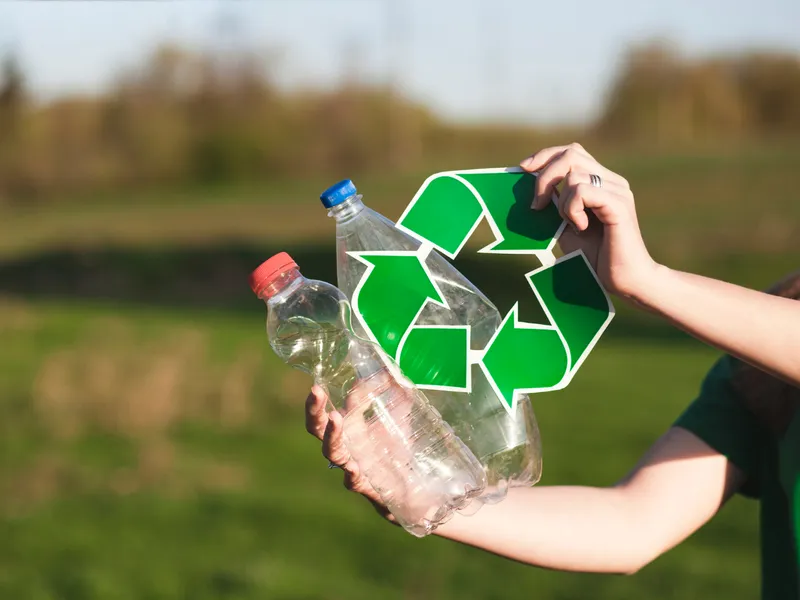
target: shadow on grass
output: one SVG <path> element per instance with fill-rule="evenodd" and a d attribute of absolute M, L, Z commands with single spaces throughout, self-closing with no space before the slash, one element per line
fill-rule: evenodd
<path fill-rule="evenodd" d="M 255 299 L 247 284 L 249 273 L 265 259 L 279 251 L 290 252 L 306 277 L 336 282 L 335 249 L 329 244 L 286 246 L 253 245 L 229 243 L 223 245 L 188 247 L 167 247 L 147 249 L 107 248 L 84 250 L 62 249 L 0 262 L 0 294 L 29 299 L 106 300 L 126 304 L 176 308 L 210 308 L 222 310 L 251 310 Z M 522 320 L 544 323 L 544 315 L 523 276 L 527 269 L 517 263 L 495 262 L 473 254 L 457 259 L 456 266 L 493 300 L 504 315 L 516 301 L 520 302 Z M 610 338 L 637 339 L 659 341 L 686 341 L 687 336 L 659 320 L 619 306 L 615 301 L 619 312 L 606 334 Z"/>

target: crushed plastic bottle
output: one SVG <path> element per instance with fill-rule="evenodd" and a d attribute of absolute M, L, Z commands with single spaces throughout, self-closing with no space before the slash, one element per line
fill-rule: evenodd
<path fill-rule="evenodd" d="M 479 366 L 475 363 L 471 368 L 472 387 L 470 393 L 457 393 L 439 390 L 425 390 L 425 394 L 459 436 L 478 457 L 487 472 L 488 484 L 480 500 L 484 503 L 497 503 L 506 496 L 508 488 L 531 486 L 540 480 L 542 465 L 540 432 L 528 395 L 519 396 L 515 416 L 510 415 Z M 421 245 L 419 241 L 396 227 L 393 222 L 366 206 L 351 180 L 343 180 L 321 194 L 320 199 L 336 222 L 337 285 L 350 299 L 366 270 L 366 265 L 350 256 L 348 252 L 379 251 L 417 251 Z M 471 350 L 482 350 L 502 323 L 502 315 L 491 301 L 435 250 L 431 250 L 426 259 L 426 265 L 445 299 L 447 307 L 429 302 L 416 320 L 417 325 L 438 326 L 470 326 Z M 359 319 L 353 321 L 360 335 L 367 335 Z M 473 503 L 472 510 L 479 509 L 480 503 Z M 397 293 L 404 293 L 399 286 Z"/>
<path fill-rule="evenodd" d="M 304 277 L 288 253 L 279 253 L 263 263 L 250 276 L 251 289 L 267 304 L 267 333 L 272 350 L 288 365 L 309 374 L 328 394 L 328 410 L 338 410 L 344 418 L 344 442 L 348 451 L 394 517 L 405 530 L 418 537 L 427 535 L 457 511 L 465 509 L 485 488 L 486 478 L 480 462 L 429 402 L 425 395 L 415 387 L 377 344 L 358 337 L 352 327 L 350 305 L 345 295 L 333 285 Z"/>

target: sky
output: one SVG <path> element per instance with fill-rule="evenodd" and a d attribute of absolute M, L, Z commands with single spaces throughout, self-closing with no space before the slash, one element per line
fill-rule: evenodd
<path fill-rule="evenodd" d="M 800 0 L 654 0 L 635 2 L 631 0 L 566 0 L 545 2 L 530 0 L 242 0 L 73 1 L 59 0 L 47 2 L 0 2 L 0 50 L 13 48 L 21 59 L 33 91 L 44 98 L 75 92 L 96 92 L 108 85 L 120 68 L 134 66 L 160 42 L 176 42 L 189 47 L 212 49 L 241 45 L 275 53 L 276 77 L 286 87 L 335 85 L 354 68 L 365 81 L 385 82 L 391 72 L 403 92 L 451 120 L 491 119 L 537 123 L 577 122 L 589 120 L 597 113 L 627 47 L 658 37 L 670 40 L 689 56 L 753 49 L 776 49 L 800 52 Z"/>

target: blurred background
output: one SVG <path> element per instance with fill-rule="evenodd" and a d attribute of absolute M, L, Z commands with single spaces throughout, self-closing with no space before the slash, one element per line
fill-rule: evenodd
<path fill-rule="evenodd" d="M 426 176 L 439 170 L 513 165 L 544 145 L 577 141 L 632 183 L 646 239 L 655 258 L 672 266 L 760 288 L 800 265 L 800 3 L 790 0 L 630 3 L 620 0 L 541 3 L 506 0 L 265 0 L 258 2 L 5 2 L 0 11 L 0 597 L 19 599 L 277 599 L 752 598 L 758 596 L 757 506 L 737 498 L 709 526 L 632 578 L 546 573 L 434 538 L 420 541 L 382 522 L 363 501 L 345 492 L 301 423 L 309 380 L 279 363 L 266 344 L 263 307 L 246 285 L 249 271 L 276 251 L 289 250 L 308 276 L 335 281 L 334 228 L 316 199 L 324 187 L 352 177 L 370 205 L 395 220 Z M 568 390 L 533 398 L 544 441 L 544 484 L 608 485 L 625 475 L 643 452 L 693 398 L 716 353 L 663 324 L 617 304 L 618 316 Z M 483 282 L 486 268 L 517 282 L 527 265 L 507 256 L 480 264 L 470 258 L 485 232 L 471 240 L 462 262 Z M 489 297 L 507 298 L 509 286 L 486 286 Z"/>

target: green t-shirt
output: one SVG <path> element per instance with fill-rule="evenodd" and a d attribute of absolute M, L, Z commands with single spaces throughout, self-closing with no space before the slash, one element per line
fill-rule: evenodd
<path fill-rule="evenodd" d="M 731 461 L 745 473 L 747 479 L 739 493 L 760 500 L 760 520 L 762 600 L 800 600 L 800 582 L 798 578 L 798 532 L 800 528 L 800 422 L 800 410 L 796 414 L 784 435 L 778 436 L 765 427 L 741 402 L 730 382 L 733 359 L 725 356 L 712 368 L 703 383 L 700 395 L 674 424 L 690 431 Z"/>

